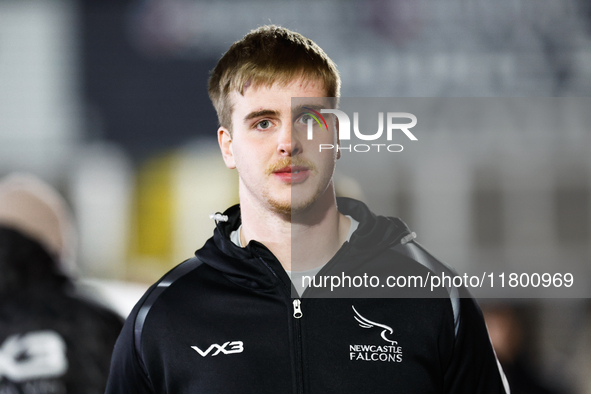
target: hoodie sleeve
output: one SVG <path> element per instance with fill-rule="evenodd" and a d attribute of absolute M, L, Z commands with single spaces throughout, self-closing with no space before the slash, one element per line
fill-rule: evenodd
<path fill-rule="evenodd" d="M 447 288 L 454 316 L 454 340 L 452 352 L 449 361 L 444 367 L 444 394 L 510 394 L 510 390 L 506 379 L 492 347 L 485 322 L 479 307 L 466 288 Z M 444 273 L 449 276 L 457 275 L 456 271 L 436 259 L 414 240 L 405 244 L 395 245 L 394 250 L 410 258 L 429 269 L 435 276 Z"/>
<path fill-rule="evenodd" d="M 492 394 L 510 394 L 510 390 L 506 379 L 494 352 L 482 314 L 475 300 L 468 296 L 459 299 L 459 323 L 452 356 L 444 375 L 444 393 L 449 394 L 463 394 L 467 393 Z"/>
<path fill-rule="evenodd" d="M 138 356 L 135 341 L 135 328 L 138 317 L 138 313 L 150 291 L 148 291 L 135 307 L 127 319 L 119 336 L 115 345 L 112 357 L 109 376 L 105 393 L 108 394 L 141 394 L 154 393 L 150 380 L 140 359 L 141 355 Z"/>

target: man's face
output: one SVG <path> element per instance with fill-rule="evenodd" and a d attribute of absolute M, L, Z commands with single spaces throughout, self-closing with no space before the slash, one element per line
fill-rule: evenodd
<path fill-rule="evenodd" d="M 312 80 L 298 79 L 284 87 L 274 85 L 269 88 L 263 86 L 246 88 L 243 96 L 234 91 L 229 95 L 233 105 L 232 122 L 232 133 L 222 127 L 218 131 L 218 137 L 226 165 L 230 168 L 237 168 L 239 175 L 241 204 L 254 204 L 265 209 L 284 214 L 289 214 L 303 211 L 311 205 L 332 186 L 332 177 L 337 157 L 336 149 L 319 151 L 319 143 L 336 145 L 336 129 L 331 117 L 326 118 L 329 131 L 315 132 L 313 140 L 307 140 L 307 117 L 302 117 L 300 111 L 292 111 L 291 97 L 311 97 L 305 101 L 306 106 L 329 108 L 328 100 L 320 98 L 327 96 L 322 83 Z"/>

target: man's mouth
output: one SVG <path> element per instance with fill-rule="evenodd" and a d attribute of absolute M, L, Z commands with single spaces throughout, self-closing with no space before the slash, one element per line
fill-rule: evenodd
<path fill-rule="evenodd" d="M 284 182 L 292 184 L 296 184 L 304 182 L 308 178 L 310 174 L 310 169 L 305 166 L 287 166 L 273 172 L 274 175 Z"/>
<path fill-rule="evenodd" d="M 277 173 L 289 173 L 296 174 L 302 171 L 306 171 L 310 170 L 306 167 L 302 166 L 287 166 L 285 167 L 280 169 L 274 172 Z"/>

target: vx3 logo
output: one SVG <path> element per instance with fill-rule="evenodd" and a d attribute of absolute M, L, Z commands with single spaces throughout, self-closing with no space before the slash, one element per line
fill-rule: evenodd
<path fill-rule="evenodd" d="M 210 345 L 208 349 L 203 352 L 198 346 L 191 346 L 192 350 L 193 349 L 203 357 L 205 357 L 209 354 L 215 349 L 217 350 L 210 356 L 215 356 L 220 353 L 228 355 L 226 354 L 240 353 L 244 351 L 244 345 L 242 341 L 233 341 L 231 342 L 227 342 L 222 345 L 214 344 Z"/>
<path fill-rule="evenodd" d="M 66 355 L 67 349 L 65 341 L 58 333 L 50 330 L 37 331 L 30 332 L 23 335 L 17 334 L 8 337 L 0 346 L 0 383 L 5 376 L 10 382 L 18 383 L 41 379 L 57 378 L 65 374 L 68 369 L 68 360 Z M 4 391 L 0 389 L 0 392 L 4 393 Z"/>

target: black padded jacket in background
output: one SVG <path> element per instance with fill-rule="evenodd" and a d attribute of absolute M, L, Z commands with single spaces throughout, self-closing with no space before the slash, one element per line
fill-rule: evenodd
<path fill-rule="evenodd" d="M 123 325 L 123 320 L 113 312 L 89 300 L 75 295 L 73 285 L 68 278 L 58 272 L 56 263 L 40 244 L 16 230 L 0 226 L 0 394 L 102 394 L 106 386 L 112 350 Z"/>
<path fill-rule="evenodd" d="M 293 298 L 290 280 L 280 263 L 266 247 L 252 240 L 246 248 L 236 247 L 228 237 L 240 224 L 239 206 L 234 206 L 224 213 L 229 216 L 228 222 L 219 222 L 213 236 L 195 256 L 173 269 L 148 290 L 132 311 L 116 344 L 106 394 L 157 393 L 258 393 L 410 393 L 487 394 L 508 392 L 491 345 L 479 307 L 469 295 L 442 289 L 438 294 L 419 289 L 406 294 L 381 287 L 368 297 L 367 289 L 339 294 L 317 287 L 309 287 L 300 298 Z M 359 221 L 359 228 L 316 276 L 397 273 L 407 275 L 429 275 L 450 270 L 432 257 L 413 241 L 408 242 L 409 229 L 398 219 L 376 216 L 362 203 L 351 199 L 338 199 L 339 211 Z"/>

